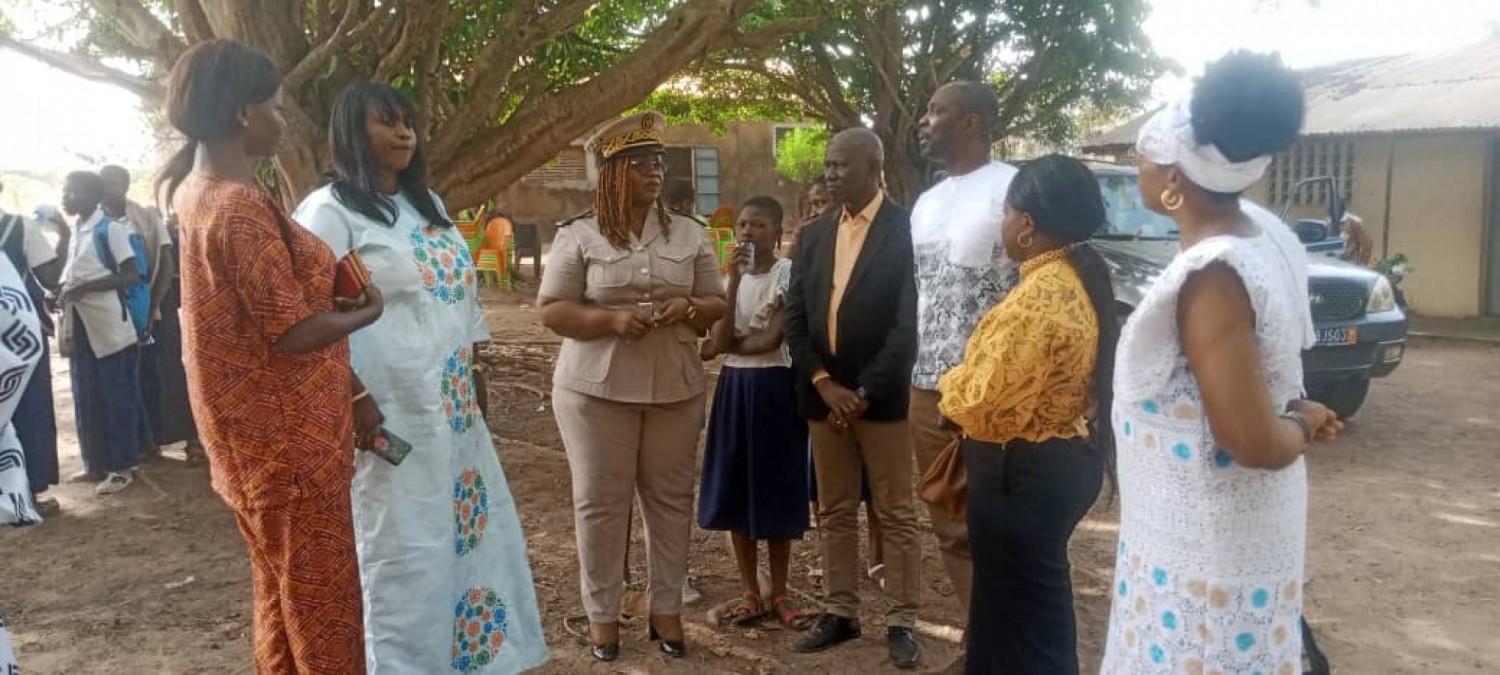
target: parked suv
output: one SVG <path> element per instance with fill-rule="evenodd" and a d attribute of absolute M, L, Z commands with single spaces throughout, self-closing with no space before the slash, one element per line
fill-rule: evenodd
<path fill-rule="evenodd" d="M 1388 281 L 1380 273 L 1336 259 L 1342 248 L 1330 227 L 1317 228 L 1300 221 L 1295 229 L 1309 251 L 1309 302 L 1316 329 L 1317 345 L 1303 354 L 1305 384 L 1310 397 L 1326 405 L 1343 418 L 1352 417 L 1364 403 L 1372 379 L 1391 374 L 1403 360 L 1407 337 L 1407 322 Z M 1099 250 L 1111 267 L 1116 296 L 1122 315 L 1131 312 L 1154 280 L 1180 248 L 1174 221 L 1147 209 L 1141 201 L 1135 167 L 1097 164 L 1091 166 L 1099 180 L 1108 215 L 1107 228 L 1094 237 Z M 1334 212 L 1327 222 L 1338 223 L 1342 214 Z M 1263 208 L 1247 201 L 1246 208 Z"/>

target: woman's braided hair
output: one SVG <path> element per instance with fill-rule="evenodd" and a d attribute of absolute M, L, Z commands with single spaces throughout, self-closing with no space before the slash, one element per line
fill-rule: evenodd
<path fill-rule="evenodd" d="M 599 230 L 616 249 L 626 250 L 630 248 L 631 226 L 630 222 L 631 200 L 629 189 L 629 157 L 617 155 L 603 162 L 599 169 L 599 186 L 596 192 L 595 211 Z M 660 220 L 663 236 L 669 240 L 672 220 L 664 202 L 659 195 L 654 205 Z"/>

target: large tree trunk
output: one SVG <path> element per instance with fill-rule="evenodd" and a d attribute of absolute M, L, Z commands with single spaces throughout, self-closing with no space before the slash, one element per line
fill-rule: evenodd
<path fill-rule="evenodd" d="M 886 191 L 892 198 L 908 207 L 912 206 L 917 198 L 926 187 L 932 166 L 921 154 L 916 139 L 917 125 L 910 116 L 898 116 L 892 119 L 877 121 L 875 131 L 880 136 L 885 148 L 885 167 Z"/>

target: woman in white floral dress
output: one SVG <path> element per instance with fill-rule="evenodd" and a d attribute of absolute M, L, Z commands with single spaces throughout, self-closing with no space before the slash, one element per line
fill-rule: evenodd
<path fill-rule="evenodd" d="M 462 237 L 447 218 L 441 201 L 427 188 L 426 167 L 414 127 L 417 115 L 409 99 L 390 86 L 362 83 L 345 92 L 333 110 L 332 133 L 338 179 L 308 196 L 293 217 L 326 242 L 338 258 L 357 250 L 386 301 L 382 319 L 350 336 L 352 366 L 367 394 L 355 396 L 356 432 L 367 439 L 373 426 L 382 426 L 413 445 L 409 454 L 398 467 L 367 451 L 358 454 L 353 488 L 354 523 L 364 596 L 366 662 L 369 674 L 515 673 L 541 665 L 548 657 L 519 518 L 483 414 L 483 382 L 476 367 L 475 345 L 490 340 L 477 294 L 475 268 Z"/>
<path fill-rule="evenodd" d="M 1190 98 L 1162 110 L 1139 133 L 1140 187 L 1147 207 L 1172 217 L 1180 228 L 1182 249 L 1127 322 L 1118 350 L 1113 414 L 1121 495 L 1121 529 L 1110 628 L 1102 670 L 1106 674 L 1166 673 L 1292 675 L 1300 673 L 1300 630 L 1307 495 L 1303 453 L 1313 438 L 1332 438 L 1342 425 L 1326 407 L 1303 399 L 1300 353 L 1313 342 L 1304 254 L 1298 241 L 1276 217 L 1239 196 L 1262 176 L 1274 153 L 1294 143 L 1303 119 L 1303 94 L 1295 75 L 1275 57 L 1238 52 L 1210 65 Z"/>

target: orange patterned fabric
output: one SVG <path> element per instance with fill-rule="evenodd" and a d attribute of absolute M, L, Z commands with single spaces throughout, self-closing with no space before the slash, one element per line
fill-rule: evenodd
<path fill-rule="evenodd" d="M 254 630 L 254 657 L 258 673 L 351 675 L 365 673 L 361 588 L 352 525 L 351 499 L 347 488 L 326 490 L 324 494 L 277 507 L 237 511 L 238 524 L 250 548 L 255 605 Z"/>
<path fill-rule="evenodd" d="M 967 345 L 964 360 L 939 380 L 940 412 L 961 427 L 968 438 L 998 444 L 1018 439 L 1039 443 L 1050 439 L 1086 437 L 1088 432 L 1085 416 L 1093 402 L 1093 380 L 1099 336 L 1098 321 L 1083 282 L 1062 249 L 1040 255 L 1022 264 L 1020 284 L 979 322 Z"/>
<path fill-rule="evenodd" d="M 235 509 L 264 508 L 294 502 L 336 485 L 347 491 L 353 477 L 353 435 L 348 342 L 303 354 L 279 354 L 271 347 L 290 327 L 317 313 L 331 310 L 335 260 L 324 242 L 294 223 L 262 190 L 193 173 L 182 185 L 175 200 L 181 226 L 184 354 L 193 411 L 211 463 L 214 488 Z"/>
<path fill-rule="evenodd" d="M 353 473 L 353 432 L 348 341 L 304 354 L 280 354 L 271 346 L 301 320 L 331 309 L 335 259 L 324 243 L 296 224 L 263 192 L 244 185 L 194 174 L 184 182 L 175 199 L 180 220 L 183 346 L 191 404 L 211 465 L 214 488 L 234 509 L 249 549 L 254 578 L 256 667 L 261 674 L 364 673 L 361 588 L 353 535 L 350 490 Z"/>

